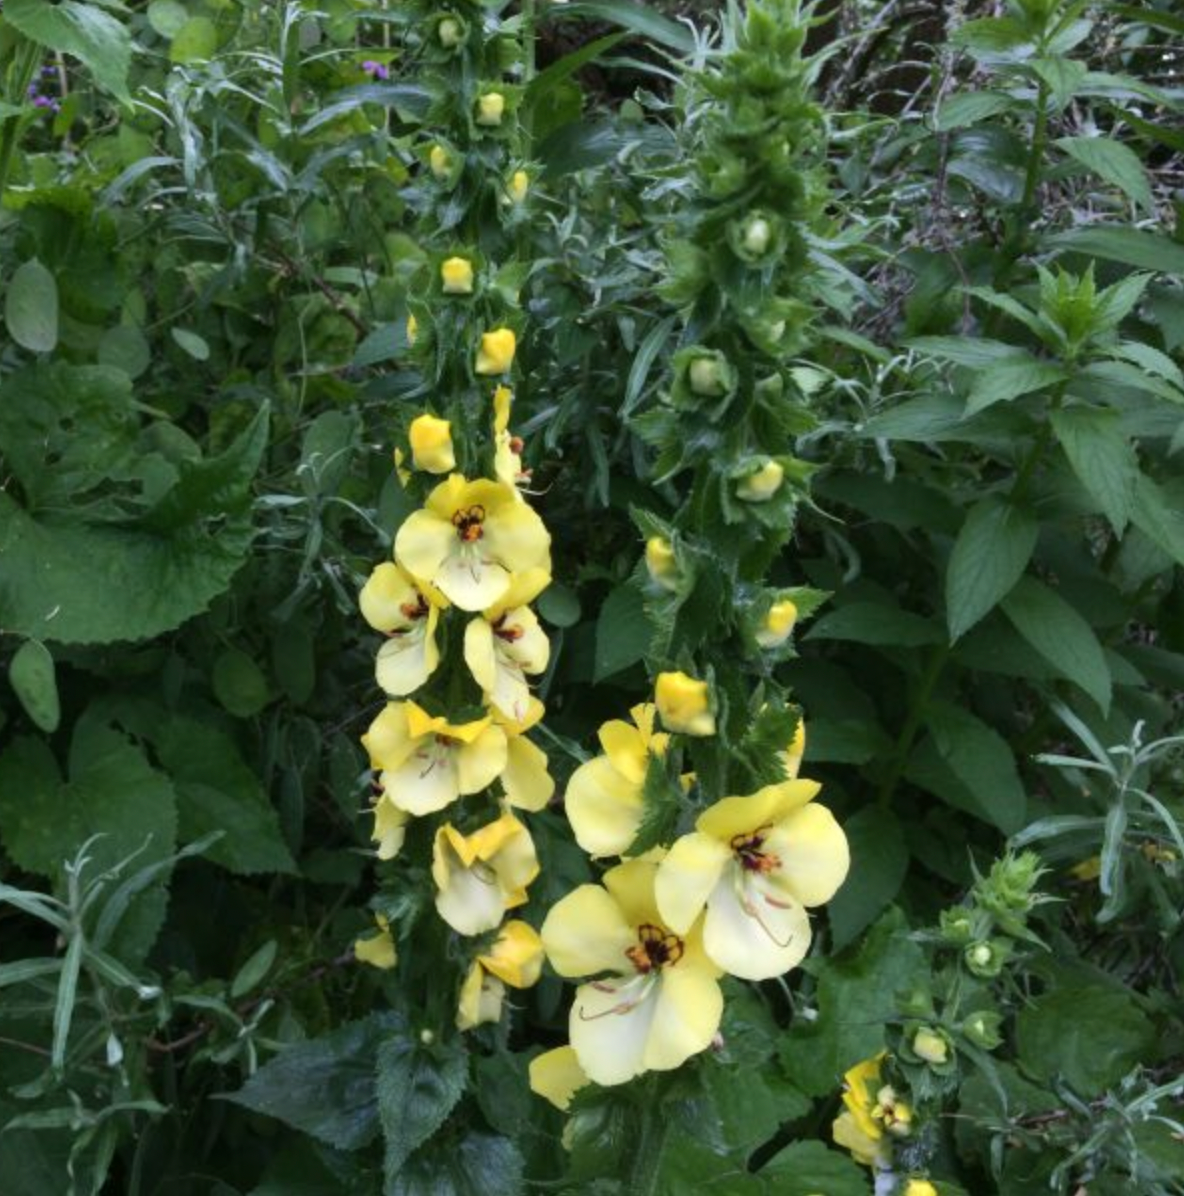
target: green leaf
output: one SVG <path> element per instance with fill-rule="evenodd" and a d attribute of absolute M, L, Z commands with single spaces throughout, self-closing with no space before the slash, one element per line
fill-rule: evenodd
<path fill-rule="evenodd" d="M 1000 360 L 976 374 L 967 401 L 965 413 L 970 416 L 998 402 L 1010 400 L 1065 381 L 1068 376 L 1058 365 L 1025 354 Z"/>
<path fill-rule="evenodd" d="M 53 656 L 40 641 L 29 639 L 17 650 L 9 667 L 9 681 L 20 702 L 36 726 L 50 734 L 58 728 L 61 712 Z"/>
<path fill-rule="evenodd" d="M 727 1065 L 709 1055 L 703 1058 L 699 1074 L 701 1082 L 719 1123 L 721 1140 L 732 1151 L 748 1151 L 773 1138 L 782 1123 L 807 1114 L 812 1106 L 810 1100 L 780 1075 L 775 1065 L 760 1067 Z"/>
<path fill-rule="evenodd" d="M 975 369 L 991 368 L 1004 361 L 1014 358 L 1025 359 L 1026 355 L 1023 349 L 1007 343 L 986 338 L 930 336 L 912 337 L 905 341 L 906 347 L 916 350 L 926 355 Z"/>
<path fill-rule="evenodd" d="M 442 1125 L 464 1092 L 468 1071 L 468 1055 L 462 1039 L 425 1044 L 409 1033 L 388 1037 L 380 1046 L 377 1057 L 377 1087 L 379 1110 L 386 1146 L 384 1169 L 388 1191 L 411 1154 L 426 1142 Z"/>
<path fill-rule="evenodd" d="M 1094 225 L 1052 235 L 1045 240 L 1051 248 L 1080 253 L 1146 270 L 1184 275 L 1184 246 L 1160 234 L 1124 226 Z"/>
<path fill-rule="evenodd" d="M 552 584 L 540 595 L 537 604 L 539 613 L 545 621 L 555 627 L 566 628 L 576 625 L 580 620 L 581 606 L 578 594 L 567 586 Z"/>
<path fill-rule="evenodd" d="M 276 958 L 278 947 L 276 940 L 272 939 L 266 942 L 252 954 L 239 970 L 232 981 L 230 993 L 232 1000 L 237 1000 L 257 987 L 268 974 Z"/>
<path fill-rule="evenodd" d="M 188 355 L 199 362 L 203 362 L 209 359 L 210 349 L 205 339 L 198 334 L 189 330 L 173 327 L 171 331 L 171 336 L 175 343 Z"/>
<path fill-rule="evenodd" d="M 1049 587 L 1032 577 L 1022 578 L 1002 603 L 1004 612 L 1025 640 L 1063 675 L 1079 686 L 1098 704 L 1104 715 L 1108 714 L 1111 697 L 1111 676 L 1102 646 L 1092 628 L 1071 604 Z"/>
<path fill-rule="evenodd" d="M 60 0 L 56 5 L 40 0 L 7 0 L 4 6 L 4 20 L 16 30 L 45 48 L 67 54 L 80 60 L 94 76 L 97 82 L 123 102 L 130 102 L 127 86 L 127 75 L 131 60 L 132 42 L 128 30 L 117 20 L 94 3 L 83 3 L 78 0 Z"/>
<path fill-rule="evenodd" d="M 816 622 L 804 638 L 808 640 L 838 640 L 878 646 L 901 647 L 915 647 L 942 642 L 941 629 L 931 620 L 885 603 L 869 601 L 859 601 L 845 604 L 829 612 Z"/>
<path fill-rule="evenodd" d="M 189 19 L 189 15 L 184 5 L 178 0 L 152 0 L 147 9 L 147 18 L 154 31 L 164 38 L 171 39 L 177 35 Z"/>
<path fill-rule="evenodd" d="M 1121 535 L 1131 517 L 1139 471 L 1135 450 L 1122 430 L 1120 413 L 1112 410 L 1076 406 L 1051 413 L 1050 419 L 1058 440 L 1074 472 L 1084 488 L 1096 501 L 1116 532 Z"/>
<path fill-rule="evenodd" d="M 202 16 L 194 16 L 189 18 L 173 36 L 169 52 L 170 61 L 179 64 L 185 64 L 212 59 L 218 47 L 218 37 L 217 28 L 210 18 Z"/>
<path fill-rule="evenodd" d="M 270 699 L 268 684 L 262 671 L 251 657 L 239 649 L 229 649 L 219 654 L 214 663 L 211 675 L 211 682 L 216 698 L 227 711 L 239 718 L 250 718 L 263 709 Z"/>
<path fill-rule="evenodd" d="M 835 950 L 840 950 L 856 939 L 886 908 L 896 897 L 908 871 L 909 852 L 900 823 L 892 811 L 868 805 L 843 824 L 852 856 L 849 878 L 827 906 Z"/>
<path fill-rule="evenodd" d="M 1047 86 L 1058 108 L 1064 108 L 1082 86 L 1088 73 L 1086 64 L 1077 60 L 1059 57 L 1032 60 L 1029 67 Z"/>
<path fill-rule="evenodd" d="M 1109 137 L 1062 137 L 1055 143 L 1076 161 L 1095 174 L 1121 190 L 1137 205 L 1148 211 L 1154 210 L 1155 202 L 1146 172 L 1138 155 L 1126 145 Z"/>
<path fill-rule="evenodd" d="M 57 284 L 53 274 L 34 258 L 22 264 L 12 275 L 5 298 L 5 321 L 9 332 L 17 344 L 32 352 L 45 353 L 52 351 L 58 342 L 59 330 L 59 298 Z"/>
<path fill-rule="evenodd" d="M 1010 591 L 1024 571 L 1035 547 L 1039 528 L 1029 512 L 992 497 L 981 502 L 971 509 L 955 542 L 947 570 L 945 590 L 948 625 L 952 643 L 979 621 Z"/>
<path fill-rule="evenodd" d="M 1090 1098 L 1101 1094 L 1140 1062 L 1147 1063 L 1156 1043 L 1156 1029 L 1136 1003 L 1132 994 L 1118 987 L 1093 986 L 1056 988 L 1020 1010 L 1017 1026 L 1017 1042 L 1020 1062 L 1026 1072 L 1035 1079 L 1048 1081 L 1061 1076 L 1080 1096 Z"/>
<path fill-rule="evenodd" d="M 282 1052 L 253 1075 L 241 1089 L 222 1097 L 252 1111 L 276 1118 L 341 1151 L 359 1150 L 377 1137 L 380 1127 L 374 1059 L 383 1042 L 402 1025 L 395 1014 L 381 1013 L 356 1022 L 348 1022 L 324 1036 L 285 1047 Z"/>
<path fill-rule="evenodd" d="M 821 1193 L 831 1196 L 869 1196 L 871 1190 L 868 1172 L 853 1161 L 847 1154 L 829 1149 L 820 1141 L 798 1141 L 778 1152 L 757 1174 L 770 1182 L 769 1191 L 777 1196 L 817 1196 Z"/>
<path fill-rule="evenodd" d="M 653 634 L 653 627 L 646 614 L 643 595 L 637 587 L 623 584 L 611 592 L 601 608 L 597 620 L 594 665 L 594 680 L 597 684 L 643 659 Z"/>
<path fill-rule="evenodd" d="M 304 490 L 310 497 L 338 494 L 349 472 L 350 465 L 361 437 L 361 423 L 357 413 L 332 410 L 320 413 L 309 426 L 303 438 L 299 472 Z"/>
<path fill-rule="evenodd" d="M 1011 748 L 1000 734 L 971 713 L 955 706 L 932 706 L 928 718 L 930 733 L 913 753 L 905 772 L 906 779 L 957 807 L 995 826 L 1005 834 L 1016 833 L 1024 825 L 1027 802 Z"/>
<path fill-rule="evenodd" d="M 118 369 L 134 380 L 145 372 L 151 363 L 151 350 L 142 332 L 133 325 L 119 325 L 105 332 L 98 349 L 98 360 L 100 364 Z"/>
<path fill-rule="evenodd" d="M 1011 97 L 997 92 L 984 91 L 962 93 L 947 97 L 941 103 L 934 117 L 934 127 L 939 133 L 973 125 L 1012 108 L 1015 102 Z"/>
<path fill-rule="evenodd" d="M 554 16 L 584 16 L 596 21 L 614 24 L 641 35 L 682 55 L 691 54 L 696 46 L 689 28 L 665 17 L 651 6 L 624 0 L 575 0 L 551 10 Z"/>
<path fill-rule="evenodd" d="M 412 1155 L 397 1176 L 384 1188 L 384 1196 L 488 1196 L 491 1192 L 501 1196 L 521 1196 L 525 1189 L 523 1180 L 524 1162 L 520 1151 L 511 1138 L 470 1129 L 457 1143 L 451 1143 L 444 1149 L 430 1143 Z"/>
<path fill-rule="evenodd" d="M 1140 474 L 1136 483 L 1134 508 L 1132 514 L 1133 522 L 1143 534 L 1178 563 L 1184 566 L 1184 499 L 1178 488 L 1169 490 L 1145 475 Z"/>
<path fill-rule="evenodd" d="M 805 760 L 809 762 L 862 764 L 891 752 L 892 744 L 881 728 L 868 718 L 833 719 L 825 717 L 810 717 Z"/>

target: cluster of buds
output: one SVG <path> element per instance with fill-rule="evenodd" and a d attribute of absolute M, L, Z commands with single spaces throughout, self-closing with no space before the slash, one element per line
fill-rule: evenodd
<path fill-rule="evenodd" d="M 60 73 L 57 67 L 47 65 L 41 67 L 37 78 L 27 86 L 27 94 L 34 107 L 56 115 L 61 109 L 61 100 L 55 96 L 47 93 L 44 89 L 49 81 L 56 82 L 60 81 Z"/>

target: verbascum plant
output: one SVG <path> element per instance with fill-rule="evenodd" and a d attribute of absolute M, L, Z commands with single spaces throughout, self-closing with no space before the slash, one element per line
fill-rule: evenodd
<path fill-rule="evenodd" d="M 393 559 L 376 566 L 360 595 L 361 614 L 386 639 L 376 654 L 375 679 L 389 699 L 362 737 L 374 775 L 373 840 L 384 873 L 375 905 L 380 933 L 358 940 L 357 957 L 386 970 L 413 960 L 430 1024 L 451 1018 L 461 1031 L 500 1021 L 507 988 L 526 989 L 538 980 L 544 956 L 538 934 L 527 922 L 507 915 L 525 905 L 540 865 L 525 815 L 545 807 L 555 791 L 544 752 L 527 737 L 544 713 L 530 682 L 548 666 L 549 643 L 530 605 L 551 582 L 550 536 L 524 495 L 523 443 L 509 431 L 520 318 L 514 232 L 530 190 L 517 116 L 523 70 L 522 46 L 483 6 L 458 1 L 445 10 L 415 4 L 402 7 L 404 47 L 435 99 L 421 134 L 408 148 L 415 179 L 406 194 L 418 212 L 424 262 L 411 287 L 407 324 L 408 358 L 417 371 L 402 389 L 394 465 L 409 510 L 394 536 Z M 455 964 L 451 987 L 439 980 Z"/>
<path fill-rule="evenodd" d="M 653 480 L 671 500 L 668 511 L 634 510 L 645 549 L 636 571 L 657 633 L 646 660 L 654 680 L 652 700 L 600 728 L 602 753 L 578 768 L 566 789 L 566 809 L 579 845 L 594 858 L 621 857 L 597 885 L 584 885 L 554 905 L 542 927 L 542 943 L 556 972 L 579 983 L 569 1017 L 570 1045 L 539 1057 L 531 1069 L 535 1089 L 564 1108 L 580 1084 L 617 1085 L 647 1072 L 673 1070 L 717 1041 L 724 1009 L 722 977 L 761 980 L 782 976 L 802 962 L 813 943 L 811 914 L 834 896 L 849 871 L 848 841 L 831 812 L 816 800 L 820 784 L 797 776 L 806 739 L 800 713 L 776 676 L 775 665 L 793 655 L 793 632 L 826 598 L 821 592 L 786 583 L 780 557 L 814 468 L 794 455 L 793 439 L 814 423 L 789 363 L 808 344 L 813 280 L 807 251 L 825 192 L 821 177 L 823 119 L 808 97 L 803 49 L 807 15 L 794 0 L 758 0 L 725 19 L 723 45 L 690 77 L 682 100 L 691 141 L 687 182 L 693 198 L 666 229 L 667 299 L 682 313 L 682 335 L 661 400 L 634 422 L 637 433 L 654 447 Z"/>

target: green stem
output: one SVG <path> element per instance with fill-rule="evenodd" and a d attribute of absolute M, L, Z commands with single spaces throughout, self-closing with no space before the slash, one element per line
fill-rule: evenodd
<path fill-rule="evenodd" d="M 21 39 L 9 78 L 12 86 L 5 94 L 6 101 L 19 107 L 24 105 L 28 90 L 41 55 L 41 46 L 29 39 Z M 2 202 L 23 117 L 18 114 L 0 122 L 0 200 Z"/>
<path fill-rule="evenodd" d="M 1049 88 L 1043 80 L 1039 83 L 1036 101 L 1037 111 L 1031 150 L 1028 160 L 1022 206 L 1025 210 L 1032 206 L 1039 181 L 1047 134 Z"/>
<path fill-rule="evenodd" d="M 1010 498 L 1013 504 L 1018 504 L 1026 495 L 1039 463 L 1049 446 L 1053 431 L 1051 418 L 1046 418 L 1033 441 L 1029 451 L 1020 468 L 1010 494 Z M 1051 398 L 1048 416 L 1060 409 L 1070 380 L 1067 379 L 1058 385 Z"/>
<path fill-rule="evenodd" d="M 908 761 L 909 755 L 925 714 L 929 699 L 947 661 L 950 649 L 948 644 L 941 644 L 934 651 L 920 680 L 905 721 L 896 742 L 889 771 L 880 787 L 877 802 L 883 809 L 888 807 Z"/>

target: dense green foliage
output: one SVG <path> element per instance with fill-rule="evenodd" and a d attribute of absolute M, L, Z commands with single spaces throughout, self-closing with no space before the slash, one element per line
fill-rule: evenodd
<path fill-rule="evenodd" d="M 877 1194 L 927 1176 L 939 1194 L 1184 1193 L 1184 736 L 1184 247 L 1183 22 L 1172 5 L 1049 0 L 939 6 L 937 18 L 889 3 L 696 5 L 689 21 L 625 0 L 264 3 L 260 0 L 6 0 L 0 13 L 0 657 L 0 1184 L 5 1196 L 69 1193 L 417 1196 L 527 1191 L 870 1196 L 874 1176 L 831 1140 L 846 1071 L 879 1053 L 915 1118 L 881 1170 Z M 530 823 L 542 870 L 520 915 L 536 927 L 559 898 L 600 871 L 573 843 L 561 796 L 603 723 L 650 699 L 654 675 L 674 668 L 710 680 L 718 732 L 649 764 L 636 851 L 669 842 L 708 803 L 774 782 L 803 715 L 805 763 L 851 843 L 847 883 L 814 917 L 812 954 L 782 980 L 726 981 L 721 1042 L 677 1070 L 578 1093 L 565 1117 L 529 1090 L 528 1062 L 565 1040 L 568 993 L 550 970 L 493 1024 L 458 1033 L 455 1002 L 472 953 L 434 916 L 427 831 L 396 860 L 375 860 L 364 731 L 381 706 L 357 592 L 431 484 L 401 483 L 390 457 L 425 408 L 451 419 L 466 473 L 485 473 L 486 398 L 467 366 L 474 337 L 497 321 L 518 332 L 514 413 L 534 506 L 551 532 L 552 583 L 536 603 L 551 643 L 538 729 L 558 794 Z M 441 261 L 462 250 L 478 264 L 480 296 L 449 307 L 438 286 Z M 379 971 L 354 957 L 379 913 L 396 929 L 399 964 Z M 508 107 L 495 134 L 471 114 L 495 82 Z M 761 643 L 772 607 L 795 605 L 794 635 Z M 670 548 L 665 581 L 643 551 L 655 538 Z"/>

